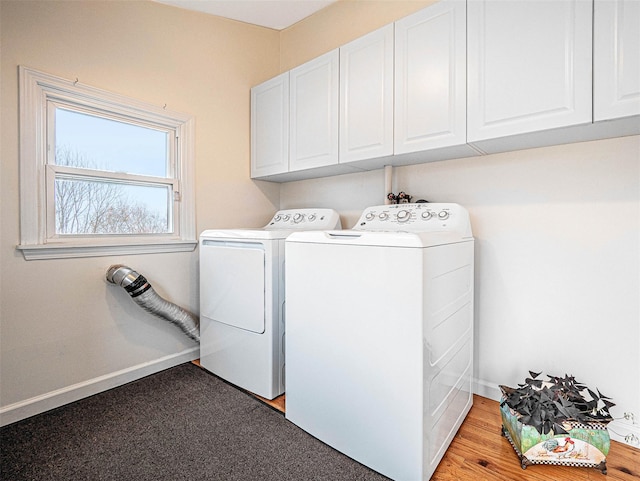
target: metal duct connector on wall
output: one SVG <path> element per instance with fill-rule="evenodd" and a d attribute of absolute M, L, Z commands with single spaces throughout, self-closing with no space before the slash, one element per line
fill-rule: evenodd
<path fill-rule="evenodd" d="M 127 266 L 121 265 L 112 265 L 107 272 L 106 278 L 108 282 L 121 286 L 126 290 L 135 302 L 147 311 L 176 325 L 189 337 L 195 341 L 200 343 L 199 328 L 199 319 L 180 307 L 164 299 L 157 294 L 146 278 Z"/>

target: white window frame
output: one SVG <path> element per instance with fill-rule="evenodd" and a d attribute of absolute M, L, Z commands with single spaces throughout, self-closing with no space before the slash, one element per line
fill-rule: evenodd
<path fill-rule="evenodd" d="M 103 90 L 34 70 L 19 65 L 20 96 L 20 243 L 17 247 L 23 254 L 26 260 L 63 258 L 193 251 L 197 245 L 195 219 L 194 166 L 195 161 L 194 136 L 194 118 L 190 116 Z M 65 105 L 73 105 L 91 112 L 102 112 L 112 118 L 129 119 L 161 127 L 175 133 L 175 140 L 171 143 L 175 149 L 175 171 L 169 174 L 172 179 L 157 179 L 162 183 L 172 185 L 174 195 L 173 216 L 174 233 L 169 234 L 137 235 L 61 236 L 51 235 L 53 223 L 52 217 L 53 211 L 52 180 L 56 172 L 68 171 L 73 174 L 74 168 L 48 164 L 48 108 L 55 102 Z"/>

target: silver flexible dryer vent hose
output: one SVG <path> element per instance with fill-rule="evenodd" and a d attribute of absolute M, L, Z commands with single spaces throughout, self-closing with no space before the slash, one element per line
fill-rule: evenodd
<path fill-rule="evenodd" d="M 107 272 L 106 278 L 108 282 L 121 286 L 126 290 L 135 302 L 147 311 L 172 323 L 179 327 L 185 334 L 196 342 L 200 342 L 199 329 L 199 319 L 180 307 L 164 299 L 156 293 L 146 278 L 127 266 L 121 265 L 112 265 Z"/>

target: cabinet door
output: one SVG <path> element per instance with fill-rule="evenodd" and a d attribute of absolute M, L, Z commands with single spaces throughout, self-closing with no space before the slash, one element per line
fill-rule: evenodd
<path fill-rule="evenodd" d="M 340 163 L 392 155 L 393 149 L 393 24 L 390 24 L 340 48 L 340 112 L 339 159 Z"/>
<path fill-rule="evenodd" d="M 287 172 L 289 167 L 289 73 L 287 72 L 251 89 L 251 178 Z"/>
<path fill-rule="evenodd" d="M 294 171 L 336 164 L 338 163 L 338 83 L 339 55 L 337 49 L 290 70 L 290 155 L 289 170 Z"/>
<path fill-rule="evenodd" d="M 552 1 L 532 0 L 476 0 L 468 2 L 468 139 L 471 142 L 592 122 L 592 2 L 583 0 L 556 0 Z"/>
<path fill-rule="evenodd" d="M 394 153 L 399 154 L 463 144 L 466 140 L 466 10 L 465 1 L 445 0 L 398 21 L 395 24 L 395 114 Z"/>
<path fill-rule="evenodd" d="M 594 121 L 606 120 L 636 115 L 640 115 L 640 3 L 636 0 L 595 0 L 594 10 Z"/>

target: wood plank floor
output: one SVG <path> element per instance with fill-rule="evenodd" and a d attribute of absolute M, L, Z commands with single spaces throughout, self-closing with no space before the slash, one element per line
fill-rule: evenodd
<path fill-rule="evenodd" d="M 607 476 L 594 468 L 582 468 L 538 465 L 530 466 L 525 470 L 521 469 L 519 460 L 508 440 L 501 435 L 501 421 L 498 402 L 480 396 L 474 395 L 474 405 L 454 439 L 431 479 L 433 481 L 640 481 L 640 450 L 612 440 L 610 452 L 607 457 Z M 282 395 L 272 401 L 256 396 L 262 401 L 285 413 L 286 397 Z"/>

